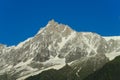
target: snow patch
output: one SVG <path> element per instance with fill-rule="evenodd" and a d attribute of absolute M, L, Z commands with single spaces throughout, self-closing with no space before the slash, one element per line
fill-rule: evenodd
<path fill-rule="evenodd" d="M 51 47 L 53 46 L 49 45 L 48 48 L 51 52 Z"/>
<path fill-rule="evenodd" d="M 64 29 L 62 32 L 62 33 L 66 31 L 67 27 L 66 25 Z"/>
<path fill-rule="evenodd" d="M 39 71 L 33 72 L 32 73 L 25 76 L 21 77 L 15 80 L 24 80 L 29 77 L 32 76 L 39 74 L 44 71 L 46 70 L 53 69 L 59 70 L 61 68 L 65 66 L 65 64 L 60 64 L 62 65 L 57 65 L 49 67 L 50 68 L 43 69 Z"/>
<path fill-rule="evenodd" d="M 110 59 L 108 60 L 112 60 L 116 57 L 120 55 L 120 52 L 110 52 L 112 53 L 108 53 L 104 54 Z"/>
<path fill-rule="evenodd" d="M 65 64 L 65 58 L 58 58 L 56 55 L 56 57 L 49 60 L 45 62 L 44 61 L 44 66 L 46 64 L 47 65 L 51 64 L 52 65 L 58 65 Z"/>

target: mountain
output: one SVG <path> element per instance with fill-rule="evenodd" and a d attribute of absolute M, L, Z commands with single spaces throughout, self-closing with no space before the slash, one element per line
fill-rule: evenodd
<path fill-rule="evenodd" d="M 120 55 L 120 38 L 118 37 L 103 37 L 96 33 L 88 32 L 77 32 L 69 27 L 68 25 L 60 24 L 56 22 L 53 20 L 52 20 L 48 22 L 48 23 L 44 28 L 40 29 L 36 35 L 20 43 L 16 46 L 8 46 L 1 44 L 0 47 L 0 79 L 7 80 L 23 80 L 31 76 L 38 75 L 36 74 L 40 74 L 44 71 L 46 71 L 52 69 L 58 70 L 65 66 L 67 63 L 73 70 L 74 68 L 74 74 L 83 79 L 88 75 L 101 68 L 110 60 L 113 60 L 116 56 Z"/>
<path fill-rule="evenodd" d="M 117 57 L 113 60 L 104 65 L 103 68 L 102 68 L 99 70 L 98 70 L 92 74 L 91 74 L 85 79 L 83 80 L 120 80 L 120 56 Z"/>
<path fill-rule="evenodd" d="M 104 65 L 107 61 L 107 59 L 105 60 L 106 57 L 104 55 L 103 59 L 98 59 L 101 58 L 97 54 L 97 56 L 86 59 L 81 59 L 84 61 L 78 60 L 72 64 L 71 65 L 67 65 L 62 68 L 58 70 L 52 69 L 43 71 L 43 72 L 37 75 L 32 76 L 24 80 L 51 80 L 49 79 L 54 80 L 82 80 L 88 76 L 88 75 L 93 73 L 95 71 L 103 66 L 103 63 Z"/>

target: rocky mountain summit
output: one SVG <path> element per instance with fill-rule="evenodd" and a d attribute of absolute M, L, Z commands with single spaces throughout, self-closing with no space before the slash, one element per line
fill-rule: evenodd
<path fill-rule="evenodd" d="M 68 25 L 60 24 L 56 22 L 53 20 L 52 20 L 48 22 L 48 23 L 45 27 L 41 28 L 36 35 L 22 42 L 16 46 L 12 46 L 8 47 L 5 45 L 0 44 L 0 78 L 4 80 L 23 80 L 30 76 L 38 74 L 42 72 L 43 71 L 51 69 L 55 69 L 57 70 L 61 68 L 67 64 L 72 67 L 75 71 L 75 75 L 77 76 L 81 76 L 82 74 L 81 80 L 88 75 L 99 69 L 110 60 L 114 59 L 116 56 L 120 55 L 120 37 L 103 37 L 96 33 L 88 32 L 77 32 L 69 27 Z M 87 70 L 89 65 L 90 68 L 91 69 L 85 72 L 86 68 Z"/>

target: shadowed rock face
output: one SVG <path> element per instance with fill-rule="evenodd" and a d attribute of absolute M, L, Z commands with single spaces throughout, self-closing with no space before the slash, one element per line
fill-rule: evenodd
<path fill-rule="evenodd" d="M 114 51 L 118 51 L 119 53 L 120 49 L 119 47 L 120 45 L 120 39 L 118 40 L 110 39 L 108 42 L 106 39 L 95 33 L 87 32 L 77 32 L 73 30 L 68 26 L 63 24 L 59 24 L 53 20 L 51 21 L 49 21 L 47 25 L 38 32 L 34 37 L 30 38 L 25 41 L 21 43 L 16 46 L 7 47 L 3 45 L 0 45 L 0 74 L 3 74 L 8 73 L 9 75 L 10 76 L 18 78 L 28 75 L 35 72 L 43 70 L 52 66 L 60 65 L 64 65 L 65 63 L 69 63 L 73 62 L 73 63 L 79 60 L 80 60 L 80 63 L 84 57 L 84 61 L 89 60 L 87 59 L 91 57 L 95 58 L 93 61 L 97 62 L 96 61 L 96 57 L 97 55 L 101 55 L 103 56 L 99 56 L 100 61 L 103 57 L 104 57 L 105 61 L 103 59 L 102 63 L 101 60 L 100 62 L 101 66 L 106 63 L 107 61 L 107 57 L 105 57 L 104 56 Z M 100 66 L 99 64 L 93 64 L 96 66 Z"/>
<path fill-rule="evenodd" d="M 98 70 L 92 74 L 91 74 L 83 80 L 120 80 L 120 56 L 119 56 L 117 57 L 113 60 L 104 65 L 100 70 Z"/>

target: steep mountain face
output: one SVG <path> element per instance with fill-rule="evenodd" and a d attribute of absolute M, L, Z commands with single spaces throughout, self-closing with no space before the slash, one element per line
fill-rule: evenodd
<path fill-rule="evenodd" d="M 69 64 L 70 67 L 75 68 L 76 68 L 75 71 L 77 76 L 83 75 L 84 76 L 80 78 L 82 79 L 86 76 L 100 68 L 106 63 L 108 62 L 108 57 L 111 61 L 113 59 L 120 54 L 120 38 L 117 39 L 112 37 L 103 37 L 95 33 L 87 32 L 77 32 L 73 30 L 68 26 L 67 25 L 59 24 L 53 20 L 51 20 L 44 28 L 40 29 L 40 30 L 35 36 L 30 38 L 23 42 L 22 42 L 16 46 L 14 46 L 8 47 L 4 45 L 0 45 L 0 74 L 3 78 L 3 76 L 8 76 L 9 80 L 11 77 L 11 80 L 23 80 L 28 77 L 34 75 L 41 73 L 42 71 L 54 68 L 55 69 L 59 69 L 63 67 L 66 63 Z M 91 68 L 91 69 L 88 73 L 84 74 L 83 73 L 88 66 L 92 67 Z"/>
<path fill-rule="evenodd" d="M 98 70 L 92 74 L 90 75 L 85 79 L 83 80 L 120 80 L 120 56 L 118 57 L 117 57 L 112 61 L 108 62 L 107 64 L 102 67 L 104 68 L 102 68 L 99 70 Z"/>
<path fill-rule="evenodd" d="M 88 75 L 93 73 L 95 71 L 101 68 L 108 60 L 105 56 L 101 55 L 95 55 L 97 56 L 87 58 L 83 58 L 80 60 L 81 59 L 74 61 L 71 65 L 67 65 L 62 68 L 58 70 L 54 69 L 46 70 L 41 73 L 37 75 L 32 76 L 24 80 L 82 80 L 88 76 Z M 102 60 L 101 58 L 102 56 Z"/>

